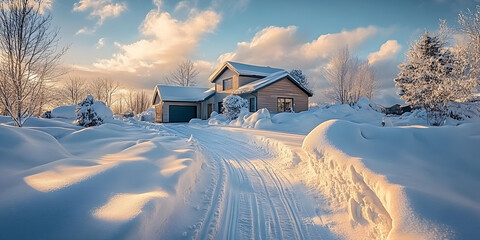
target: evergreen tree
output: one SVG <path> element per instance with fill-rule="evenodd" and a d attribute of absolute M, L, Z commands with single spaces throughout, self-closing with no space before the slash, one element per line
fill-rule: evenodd
<path fill-rule="evenodd" d="M 308 81 L 308 78 L 303 74 L 302 70 L 298 69 L 293 69 L 289 72 L 290 76 L 291 76 L 300 84 L 310 91 L 312 91 L 310 87 L 310 85 Z"/>
<path fill-rule="evenodd" d="M 76 114 L 76 121 L 77 125 L 86 127 L 97 126 L 102 124 L 104 120 L 100 118 L 95 111 L 93 106 L 95 102 L 93 96 L 89 94 L 83 101 L 79 103 L 77 107 L 75 112 Z"/>
<path fill-rule="evenodd" d="M 466 75 L 466 66 L 451 53 L 445 45 L 446 43 L 440 35 L 431 36 L 427 30 L 423 36 L 409 48 L 406 62 L 399 65 L 401 71 L 394 80 L 400 91 L 401 98 L 405 100 L 407 104 L 413 105 L 415 107 L 422 107 L 427 110 L 429 122 L 433 125 L 441 125 L 448 113 L 447 102 L 464 101 L 470 97 L 475 85 L 475 81 Z"/>

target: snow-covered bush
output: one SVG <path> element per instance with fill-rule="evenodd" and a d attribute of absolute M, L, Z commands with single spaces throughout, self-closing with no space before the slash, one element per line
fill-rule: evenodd
<path fill-rule="evenodd" d="M 43 118 L 47 118 L 47 119 L 51 118 L 52 114 L 51 115 L 51 111 L 45 111 L 42 115 L 41 117 Z"/>
<path fill-rule="evenodd" d="M 123 113 L 123 117 L 126 118 L 134 117 L 134 113 L 130 110 L 127 110 Z"/>
<path fill-rule="evenodd" d="M 75 121 L 77 125 L 86 127 L 97 126 L 103 124 L 103 119 L 97 115 L 93 106 L 95 102 L 93 96 L 89 94 L 83 101 L 79 103 L 77 108 L 76 109 L 75 114 L 76 112 L 76 121 Z"/>
<path fill-rule="evenodd" d="M 239 96 L 233 95 L 229 95 L 223 99 L 223 106 L 224 110 L 223 114 L 225 115 L 227 119 L 232 120 L 237 118 L 241 112 L 243 108 L 247 109 L 248 107 L 248 101 Z"/>
<path fill-rule="evenodd" d="M 456 120 L 480 120 L 480 102 L 468 102 L 466 103 L 449 103 L 448 105 L 449 117 Z"/>
<path fill-rule="evenodd" d="M 141 113 L 134 116 L 134 120 L 139 121 L 154 122 L 155 120 L 155 110 L 154 108 L 150 108 L 146 111 Z"/>

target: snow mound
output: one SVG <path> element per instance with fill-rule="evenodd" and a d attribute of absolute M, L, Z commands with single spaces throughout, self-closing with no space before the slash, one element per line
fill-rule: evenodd
<path fill-rule="evenodd" d="M 309 163 L 314 172 L 310 178 L 332 201 L 332 205 L 341 211 L 347 211 L 350 223 L 354 230 L 349 237 L 355 238 L 355 232 L 367 232 L 372 238 L 387 239 L 442 239 L 449 238 L 466 239 L 480 234 L 480 230 L 476 227 L 480 221 L 480 193 L 472 189 L 480 189 L 480 163 L 474 153 L 480 144 L 480 124 L 466 124 L 455 127 L 450 126 L 429 128 L 417 126 L 398 128 L 393 127 L 385 128 L 337 120 L 332 120 L 321 124 L 305 137 L 303 148 L 309 155 Z"/>
<path fill-rule="evenodd" d="M 71 124 L 69 129 L 65 122 L 51 119 L 36 119 L 28 123 L 30 127 L 17 128 L 0 124 L 0 194 L 0 230 L 2 239 L 35 239 L 40 236 L 44 239 L 69 239 L 73 237 L 80 239 L 153 239 L 163 235 L 168 239 L 178 239 L 180 232 L 159 228 L 158 224 L 167 221 L 174 213 L 187 208 L 185 200 L 187 195 L 193 188 L 203 162 L 200 158 L 198 147 L 194 142 L 188 143 L 183 139 L 175 136 L 165 136 L 158 130 L 150 130 L 119 121 L 92 128 L 80 128 Z M 58 134 L 64 135 L 57 140 L 48 133 L 32 129 L 40 129 L 45 128 L 58 130 Z M 8 121 L 5 117 L 1 121 Z"/>
<path fill-rule="evenodd" d="M 75 104 L 76 105 L 66 105 L 55 108 L 51 111 L 51 118 L 59 118 L 72 119 L 72 120 L 76 119 L 75 109 L 79 106 Z"/>
<path fill-rule="evenodd" d="M 134 116 L 134 120 L 138 121 L 153 122 L 155 121 L 155 110 L 154 108 L 150 108 L 143 112 Z"/>
<path fill-rule="evenodd" d="M 51 117 L 54 118 L 61 118 L 75 120 L 76 116 L 75 111 L 78 106 L 77 104 L 73 105 L 64 105 L 53 109 L 51 113 Z M 106 122 L 108 122 L 113 119 L 113 113 L 111 109 L 107 107 L 105 103 L 100 101 L 95 101 L 93 105 L 92 106 L 95 111 L 96 112 L 98 117 L 99 117 Z"/>
<path fill-rule="evenodd" d="M 54 137 L 46 133 L 24 127 L 20 128 L 0 124 L 0 151 L 1 155 L 0 166 L 0 176 L 4 176 L 6 174 L 10 175 L 13 169 L 26 169 L 38 166 L 63 158 L 70 156 L 68 152 L 64 149 Z"/>
<path fill-rule="evenodd" d="M 215 125 L 222 126 L 227 124 L 227 119 L 225 115 L 221 114 L 217 114 L 216 112 L 212 112 L 211 116 L 208 122 L 209 125 Z"/>

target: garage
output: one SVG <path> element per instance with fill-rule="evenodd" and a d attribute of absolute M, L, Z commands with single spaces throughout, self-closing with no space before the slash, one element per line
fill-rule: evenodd
<path fill-rule="evenodd" d="M 197 116 L 197 107 L 195 106 L 190 106 L 174 105 L 170 105 L 169 108 L 169 122 L 187 122 L 191 120 L 192 118 L 196 118 Z"/>

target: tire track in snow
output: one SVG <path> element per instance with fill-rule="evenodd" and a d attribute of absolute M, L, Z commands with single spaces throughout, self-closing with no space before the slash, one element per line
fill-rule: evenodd
<path fill-rule="evenodd" d="M 205 217 L 201 219 L 200 227 L 195 238 L 202 239 L 266 239 L 270 238 L 279 239 L 298 239 L 319 238 L 318 231 L 306 232 L 314 229 L 306 227 L 303 216 L 309 216 L 297 202 L 293 193 L 295 191 L 288 180 L 265 160 L 273 157 L 262 149 L 234 139 L 223 134 L 218 134 L 208 130 L 193 128 L 187 125 L 169 124 L 164 127 L 169 131 L 181 135 L 186 138 L 192 135 L 198 142 L 205 155 L 207 160 L 218 166 L 218 176 L 215 188 L 210 196 L 211 200 Z"/>

